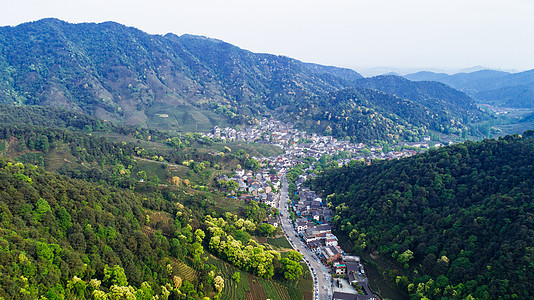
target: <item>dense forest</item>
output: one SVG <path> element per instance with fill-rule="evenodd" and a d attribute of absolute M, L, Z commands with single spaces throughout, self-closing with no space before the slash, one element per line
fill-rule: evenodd
<path fill-rule="evenodd" d="M 30 106 L 0 106 L 0 255 L 4 267 L 0 268 L 0 299 L 34 299 L 43 296 L 49 299 L 149 299 L 156 295 L 160 299 L 220 299 L 224 291 L 243 295 L 268 289 L 270 297 L 301 299 L 310 279 L 304 276 L 299 254 L 281 254 L 278 248 L 264 242 L 266 237 L 274 238 L 281 233 L 275 227 L 263 222 L 277 212 L 264 204 L 246 203 L 239 199 L 228 198 L 215 190 L 217 174 L 228 174 L 241 164 L 245 168 L 257 168 L 259 164 L 242 149 L 233 151 L 228 147 L 221 152 L 211 148 L 216 142 L 197 133 L 178 134 L 114 124 L 86 115 L 57 108 Z M 239 285 L 239 275 L 246 281 L 261 277 L 263 281 L 253 292 L 249 286 Z M 211 240 L 216 233 L 222 246 L 213 249 Z M 288 290 L 302 281 L 306 287 L 300 291 Z M 212 232 L 212 222 L 218 223 L 223 233 Z M 228 249 L 220 248 L 228 242 Z"/>
<path fill-rule="evenodd" d="M 232 124 L 253 124 L 257 118 L 274 116 L 283 120 L 294 120 L 297 113 L 301 121 L 299 127 L 325 133 L 326 126 L 316 126 L 317 116 L 295 108 L 315 106 L 319 97 L 323 103 L 332 100 L 332 93 L 349 88 L 366 87 L 381 91 L 372 96 L 384 98 L 363 109 L 376 109 L 377 117 L 373 122 L 380 130 L 371 130 L 361 135 L 346 123 L 368 124 L 368 118 L 359 113 L 360 107 L 345 105 L 342 109 L 351 115 L 349 120 L 341 116 L 329 119 L 330 133 L 339 138 L 347 137 L 360 142 L 388 141 L 421 134 L 433 129 L 445 134 L 456 134 L 471 122 L 486 118 L 469 97 L 447 86 L 434 83 L 419 84 L 390 77 L 378 77 L 367 80 L 355 71 L 301 62 L 287 57 L 253 53 L 219 40 L 189 35 L 152 35 L 113 22 L 72 24 L 53 19 L 45 19 L 12 27 L 0 27 L 0 67 L 5 71 L 0 74 L 0 104 L 58 106 L 96 116 L 104 120 L 138 126 L 178 131 L 208 130 L 215 125 Z M 393 97 L 385 94 L 394 94 L 403 99 L 400 104 L 415 103 L 418 112 L 415 121 L 400 114 L 398 119 L 389 115 L 391 109 L 387 103 Z M 406 126 L 411 132 L 405 135 L 398 133 L 397 126 Z M 440 123 L 426 129 L 420 124 Z M 421 113 L 430 110 L 436 114 Z M 409 127 L 420 127 L 416 131 Z"/>
<path fill-rule="evenodd" d="M 331 135 L 341 139 L 347 139 L 355 142 L 366 141 L 370 143 L 406 141 L 419 141 L 422 136 L 427 135 L 431 132 L 438 132 L 446 134 L 454 133 L 460 136 L 466 137 L 469 131 L 468 127 L 461 122 L 455 121 L 450 112 L 442 107 L 433 106 L 394 96 L 370 89 L 359 88 L 357 89 L 347 89 L 312 98 L 293 106 L 287 107 L 287 112 L 295 117 L 297 124 L 303 124 L 322 134 Z"/>
<path fill-rule="evenodd" d="M 0 159 L 0 190 L 2 201 L 0 205 L 0 259 L 3 266 L 0 270 L 0 297 L 8 299 L 33 299 L 43 295 L 50 299 L 132 299 L 150 299 L 156 295 L 168 299 L 198 299 L 205 296 L 218 298 L 224 284 L 224 279 L 214 275 L 215 267 L 204 262 L 208 259 L 208 241 L 204 239 L 209 228 L 202 223 L 205 216 L 211 220 L 210 215 L 224 214 L 228 220 L 235 220 L 225 234 L 230 239 L 234 239 L 247 250 L 252 245 L 256 254 L 266 248 L 251 239 L 251 235 L 273 234 L 273 230 L 259 223 L 273 212 L 266 207 L 255 204 L 240 211 L 242 218 L 219 207 L 214 197 L 189 191 L 185 193 L 180 189 L 158 189 L 143 193 L 80 181 L 45 171 L 38 167 L 16 163 Z M 302 273 L 302 268 L 289 271 L 284 266 L 291 263 L 281 259 L 279 252 L 268 250 L 269 255 L 278 257 L 276 264 L 270 263 L 269 278 L 290 272 L 298 278 Z M 195 275 L 193 281 L 186 280 L 192 271 Z M 258 261 L 254 266 L 261 267 Z"/>
<path fill-rule="evenodd" d="M 0 120 L 2 124 L 18 125 L 23 124 L 37 126 L 44 128 L 60 128 L 74 130 L 83 130 L 87 132 L 100 131 L 109 131 L 116 130 L 121 127 L 117 126 L 112 123 L 103 121 L 99 119 L 86 114 L 80 113 L 58 107 L 34 106 L 20 106 L 0 105 Z"/>
<path fill-rule="evenodd" d="M 355 161 L 341 168 L 326 171 L 311 183 L 316 190 L 323 190 L 336 212 L 333 222 L 340 232 L 350 238 L 356 252 L 365 252 L 396 260 L 399 266 L 387 273 L 398 286 L 416 298 L 444 299 L 441 297 L 457 299 L 471 298 L 480 299 L 526 299 L 534 297 L 533 281 L 534 277 L 534 206 L 532 200 L 534 193 L 534 144 L 533 131 L 527 131 L 522 136 L 514 135 L 477 142 L 470 142 L 437 149 L 405 159 L 388 161 L 376 161 L 368 166 Z"/>
<path fill-rule="evenodd" d="M 479 121 L 484 118 L 484 114 L 476 105 L 469 96 L 442 83 L 428 81 L 418 82 L 411 81 L 401 77 L 388 75 L 390 76 L 378 76 L 370 78 L 365 78 L 355 81 L 356 87 L 378 90 L 405 99 L 409 99 L 425 107 L 435 114 L 445 116 L 440 126 L 453 127 L 458 124 L 466 124 Z M 439 127 L 433 126 L 433 129 L 440 131 Z M 450 124 L 446 124 L 445 120 L 449 120 Z"/>
<path fill-rule="evenodd" d="M 2 73 L 3 78 L 0 99 L 5 103 L 52 105 L 59 105 L 94 114 L 105 119 L 124 120 L 128 122 L 143 121 L 145 110 L 156 102 L 173 104 L 190 103 L 203 99 L 213 99 L 219 102 L 237 105 L 264 100 L 268 97 L 278 103 L 294 98 L 290 91 L 305 93 L 335 90 L 336 80 L 328 80 L 329 76 L 322 78 L 318 72 L 328 72 L 335 67 L 312 68 L 294 59 L 264 54 L 256 54 L 217 40 L 188 35 L 180 36 L 169 34 L 164 36 L 147 34 L 139 30 L 111 22 L 101 23 L 70 24 L 56 19 L 45 19 L 40 21 L 22 24 L 18 26 L 1 28 L 0 44 L 3 50 L 0 56 L 0 65 L 7 71 Z M 355 71 L 345 70 L 357 77 L 361 77 Z"/>
<path fill-rule="evenodd" d="M 128 191 L 95 185 L 46 172 L 37 167 L 2 160 L 0 162 L 0 177 L 2 203 L 0 247 L 2 264 L 0 296 L 15 299 L 32 299 L 42 295 L 50 299 L 93 297 L 98 300 L 99 290 L 103 293 L 114 293 L 114 286 L 135 287 L 134 293 L 139 296 L 150 297 L 165 290 L 176 294 L 182 287 L 182 292 L 197 294 L 197 289 L 189 283 L 173 281 L 173 269 L 178 259 L 183 259 L 195 249 L 193 234 L 186 218 L 173 218 L 163 224 L 158 232 L 149 226 L 149 209 L 161 210 L 174 217 L 179 209 L 172 201 L 167 201 L 162 195 L 142 197 Z M 190 238 L 179 239 L 181 233 Z M 171 265 L 168 271 L 166 264 Z"/>
<path fill-rule="evenodd" d="M 22 125 L 28 125 L 43 128 L 65 129 L 72 131 L 87 133 L 110 133 L 120 135 L 129 136 L 138 140 L 164 142 L 174 137 L 181 137 L 181 134 L 171 133 L 165 131 L 136 126 L 122 125 L 103 120 L 93 116 L 59 107 L 41 106 L 27 105 L 29 106 L 22 106 L 0 105 L 0 123 L 16 127 Z M 184 135 L 191 141 L 193 135 L 196 140 L 201 139 L 198 134 L 189 133 Z M 206 139 L 204 143 L 210 143 Z"/>
<path fill-rule="evenodd" d="M 510 107 L 515 108 L 530 109 L 534 108 L 534 84 L 531 84 L 531 86 L 524 85 L 500 88 L 495 90 L 483 91 L 477 93 L 476 98 L 482 103 L 489 104 L 495 106 L 510 108 Z"/>

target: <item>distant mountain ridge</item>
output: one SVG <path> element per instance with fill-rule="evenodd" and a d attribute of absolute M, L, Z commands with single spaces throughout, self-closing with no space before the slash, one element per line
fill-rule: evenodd
<path fill-rule="evenodd" d="M 309 70 L 317 74 L 332 75 L 341 78 L 345 80 L 352 81 L 363 78 L 363 76 L 356 72 L 350 69 L 342 68 L 337 67 L 327 66 L 311 63 L 304 63 L 305 67 Z"/>
<path fill-rule="evenodd" d="M 5 103 L 60 105 L 87 112 L 94 112 L 101 117 L 139 121 L 147 117 L 135 118 L 139 111 L 135 106 L 148 105 L 156 100 L 166 102 L 192 102 L 205 98 L 212 98 L 218 101 L 256 101 L 270 98 L 274 103 L 278 100 L 283 103 L 289 92 L 300 94 L 332 91 L 340 87 L 339 83 L 321 74 L 343 73 L 345 78 L 362 78 L 356 72 L 345 69 L 308 64 L 289 58 L 266 54 L 255 54 L 218 40 L 189 35 L 177 36 L 171 33 L 164 36 L 152 35 L 112 22 L 100 23 L 71 24 L 55 19 L 45 19 L 40 21 L 9 27 L 0 28 L 0 42 L 2 47 L 0 63 L 7 71 L 2 74 L 3 79 L 0 100 Z"/>
<path fill-rule="evenodd" d="M 206 129 L 224 122 L 235 124 L 247 122 L 252 124 L 255 118 L 275 115 L 281 119 L 294 120 L 291 114 L 284 113 L 294 109 L 296 104 L 306 107 L 311 99 L 320 98 L 329 99 L 332 93 L 346 89 L 366 87 L 412 100 L 427 108 L 436 109 L 436 99 L 442 102 L 437 113 L 442 116 L 443 124 L 436 130 L 445 132 L 452 119 L 457 131 L 464 129 L 467 123 L 485 117 L 474 105 L 472 99 L 448 87 L 431 84 L 421 84 L 408 81 L 399 82 L 392 88 L 392 77 L 381 77 L 366 79 L 353 70 L 302 62 L 288 57 L 254 53 L 215 39 L 190 35 L 149 35 L 137 29 L 112 22 L 71 24 L 55 19 L 43 20 L 0 29 L 0 70 L 0 104 L 59 106 L 93 115 L 103 119 L 138 126 L 157 126 L 171 130 Z M 318 120 L 310 119 L 302 123 L 305 129 L 310 129 L 310 124 Z M 425 135 L 428 129 L 422 127 L 415 131 Z M 348 131 L 343 129 L 339 134 L 343 137 Z M 430 116 L 423 124 L 436 117 Z M 370 140 L 378 139 L 370 136 Z"/>
<path fill-rule="evenodd" d="M 378 90 L 400 97 L 417 101 L 435 109 L 443 110 L 450 109 L 452 113 L 452 118 L 465 118 L 470 117 L 461 115 L 465 112 L 479 112 L 475 115 L 480 116 L 481 114 L 475 104 L 469 96 L 444 84 L 436 82 L 418 82 L 410 81 L 399 76 L 395 76 L 387 75 L 361 79 L 356 81 L 356 86 Z M 453 107 L 449 107 L 452 103 Z"/>
<path fill-rule="evenodd" d="M 534 70 L 532 70 L 516 73 L 511 73 L 493 70 L 482 70 L 469 73 L 461 73 L 450 75 L 444 73 L 420 72 L 405 75 L 404 77 L 410 80 L 419 81 L 437 81 L 448 85 L 464 92 L 479 102 L 505 107 L 534 108 Z"/>

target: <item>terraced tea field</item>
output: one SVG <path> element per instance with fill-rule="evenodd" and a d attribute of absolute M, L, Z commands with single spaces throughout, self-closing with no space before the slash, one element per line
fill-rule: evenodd
<path fill-rule="evenodd" d="M 257 277 L 245 272 L 239 270 L 227 263 L 212 256 L 207 263 L 216 266 L 215 274 L 223 277 L 225 284 L 220 299 L 225 300 L 245 299 L 250 300 L 264 300 L 268 299 L 275 300 L 308 300 L 307 295 L 312 295 L 312 289 L 313 285 L 310 273 L 304 270 L 304 276 L 297 281 L 293 281 L 289 282 L 282 279 L 273 279 L 269 280 Z M 240 272 L 240 281 L 238 284 L 231 278 L 235 272 Z"/>
<path fill-rule="evenodd" d="M 176 260 L 174 261 L 173 262 L 173 269 L 177 271 L 178 275 L 176 276 L 180 276 L 183 280 L 186 280 L 192 283 L 197 276 L 197 275 L 196 271 L 182 262 L 177 260 Z"/>

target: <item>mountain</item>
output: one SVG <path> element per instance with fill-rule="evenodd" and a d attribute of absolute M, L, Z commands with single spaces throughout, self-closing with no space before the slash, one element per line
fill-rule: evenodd
<path fill-rule="evenodd" d="M 477 299 L 489 299 L 513 297 L 532 298 L 534 289 L 530 283 L 534 280 L 534 208 L 532 204 L 534 163 L 531 158 L 534 154 L 534 130 L 524 132 L 523 137 L 516 135 L 503 137 L 497 140 L 489 139 L 479 142 L 467 142 L 426 152 L 406 159 L 375 162 L 368 166 L 355 162 L 343 167 L 325 172 L 311 183 L 314 189 L 324 191 L 337 213 L 333 220 L 336 228 L 350 239 L 356 251 L 373 253 L 387 259 L 392 258 L 399 262 L 397 266 L 383 272 L 401 288 L 416 298 L 426 297 L 432 299 L 473 297 Z"/>
<path fill-rule="evenodd" d="M 408 98 L 395 96 L 384 92 L 366 88 L 352 88 L 341 90 L 299 101 L 297 105 L 286 107 L 284 113 L 292 117 L 297 125 L 308 128 L 316 132 L 351 140 L 357 142 L 361 141 L 394 143 L 399 140 L 417 141 L 423 136 L 429 135 L 431 131 L 449 134 L 454 133 L 458 134 L 467 129 L 463 124 L 463 120 L 479 120 L 483 115 L 476 107 L 468 111 L 476 112 L 472 115 L 453 114 L 461 110 L 465 103 L 458 105 L 459 110 L 455 111 L 455 106 L 445 101 L 441 104 L 439 100 L 422 100 L 417 96 L 414 101 Z M 457 92 L 468 99 L 463 93 Z"/>
<path fill-rule="evenodd" d="M 487 68 L 479 65 L 475 66 L 469 67 L 466 68 L 463 68 L 457 71 L 457 73 L 470 73 L 483 70 L 487 70 Z"/>
<path fill-rule="evenodd" d="M 137 29 L 111 22 L 71 24 L 55 19 L 43 20 L 0 29 L 0 104 L 59 106 L 115 122 L 173 131 L 207 131 L 215 125 L 254 123 L 256 118 L 276 116 L 283 120 L 294 120 L 292 116 L 284 113 L 292 110 L 297 102 L 307 106 L 308 99 L 327 98 L 334 92 L 359 86 L 355 83 L 364 78 L 353 70 L 301 62 L 287 57 L 254 53 L 215 39 L 189 35 L 149 35 Z M 466 105 L 458 106 L 454 94 L 440 86 L 433 94 L 419 87 L 406 95 L 426 107 L 433 109 L 430 97 L 443 101 L 444 108 L 450 100 L 449 107 L 456 110 L 442 115 L 443 122 L 437 131 L 446 132 L 452 115 L 456 127 L 461 128 L 480 117 L 480 110 L 467 104 L 473 100 L 465 99 Z M 389 85 L 378 81 L 388 81 L 388 77 L 374 79 L 375 90 Z M 302 129 L 311 129 L 310 124 L 317 120 L 307 119 Z M 379 140 L 377 135 L 360 142 Z M 428 124 L 436 116 L 429 116 Z M 464 116 L 472 116 L 473 120 L 468 120 Z"/>
<path fill-rule="evenodd" d="M 440 80 L 445 78 L 445 79 L 449 77 L 450 75 L 446 73 L 438 73 L 430 71 L 419 71 L 419 72 L 407 74 L 403 76 L 405 78 L 414 81 L 436 81 L 441 82 Z"/>
<path fill-rule="evenodd" d="M 482 102 L 502 107 L 525 108 L 534 109 L 534 70 L 526 71 L 507 75 L 487 89 L 478 91 L 474 96 L 474 98 L 478 99 Z"/>
<path fill-rule="evenodd" d="M 293 59 L 265 54 L 254 54 L 218 40 L 188 35 L 180 37 L 170 34 L 164 36 L 152 35 L 112 22 L 97 24 L 71 24 L 54 19 L 45 19 L 40 21 L 0 29 L 0 42 L 2 49 L 0 61 L 3 71 L 1 102 L 6 103 L 50 105 L 62 106 L 93 114 L 105 119 L 124 121 L 130 124 L 141 124 L 147 120 L 144 110 L 157 102 L 175 106 L 179 104 L 192 104 L 202 99 L 211 99 L 223 103 L 255 104 L 259 106 L 268 98 L 272 108 L 302 94 L 336 90 L 340 85 L 326 76 L 322 79 L 322 71 L 329 73 L 335 72 L 335 68 L 313 68 Z"/>
<path fill-rule="evenodd" d="M 140 298 L 163 294 L 161 287 L 173 282 L 173 276 L 179 276 L 178 266 L 184 265 L 179 259 L 186 259 L 187 249 L 192 247 L 192 243 L 172 238 L 172 233 L 176 230 L 186 234 L 186 223 L 181 230 L 180 222 L 165 224 L 156 235 L 153 223 L 146 222 L 149 213 L 144 210 L 151 206 L 167 219 L 177 212 L 174 204 L 154 195 L 138 195 L 128 190 L 110 188 L 73 179 L 44 171 L 31 165 L 16 163 L 0 158 L 0 183 L 2 188 L 0 244 L 1 260 L 4 266 L 0 272 L 0 296 L 5 299 L 36 298 L 43 296 L 50 298 L 87 298 L 104 294 L 120 294 L 116 287 L 122 286 Z M 180 286 L 173 285 L 169 292 L 178 294 Z M 197 294 L 198 289 L 191 285 L 191 293 Z M 161 259 L 165 259 L 171 267 L 162 263 Z"/>
<path fill-rule="evenodd" d="M 482 70 L 470 73 L 460 73 L 452 75 L 428 72 L 421 72 L 405 75 L 404 77 L 410 80 L 419 81 L 437 81 L 448 85 L 456 89 L 463 91 L 472 97 L 478 102 L 503 107 L 530 108 L 534 108 L 534 70 L 531 70 L 518 73 L 510 73 L 501 71 L 489 70 Z"/>
<path fill-rule="evenodd" d="M 419 81 L 438 81 L 457 89 L 468 91 L 472 91 L 485 90 L 491 88 L 492 85 L 500 81 L 510 73 L 501 71 L 491 70 L 481 70 L 469 73 L 460 73 L 449 75 L 444 73 L 422 72 L 404 75 L 404 77 L 410 80 Z"/>
<path fill-rule="evenodd" d="M 330 66 L 325 66 L 317 64 L 311 63 L 304 63 L 305 67 L 309 70 L 317 74 L 329 75 L 341 78 L 348 81 L 352 81 L 363 78 L 363 76 L 353 70 L 349 69 Z"/>
<path fill-rule="evenodd" d="M 500 107 L 530 109 L 534 108 L 534 86 L 521 85 L 519 86 L 512 86 L 495 89 L 491 90 L 487 90 L 478 92 L 475 96 L 480 102 Z"/>
<path fill-rule="evenodd" d="M 211 147 L 215 142 L 197 133 L 181 135 L 159 131 L 118 125 L 76 112 L 50 107 L 28 106 L 19 107 L 13 106 L 0 106 L 0 155 L 22 162 L 44 167 L 49 170 L 74 178 L 97 182 L 106 182 L 121 187 L 129 188 L 135 186 L 137 181 L 144 178 L 137 173 L 144 172 L 154 176 L 146 177 L 163 182 L 169 182 L 174 175 L 182 177 L 189 168 L 181 166 L 183 162 L 193 160 L 210 166 L 188 174 L 187 179 L 193 184 L 201 185 L 213 179 L 217 174 L 228 173 L 239 164 L 246 165 L 247 161 L 243 153 L 234 153 L 225 157 L 212 154 L 220 151 Z M 121 170 L 127 170 L 129 176 L 121 176 Z M 174 168 L 165 168 L 166 164 L 174 165 Z M 256 152 L 250 151 L 254 155 L 261 155 Z"/>
<path fill-rule="evenodd" d="M 361 79 L 355 82 L 356 86 L 381 91 L 402 98 L 412 100 L 428 108 L 434 112 L 447 114 L 447 118 L 453 122 L 461 123 L 465 120 L 479 120 L 484 117 L 484 113 L 480 110 L 469 96 L 444 84 L 436 82 L 419 82 L 411 81 L 401 77 L 387 75 Z"/>
<path fill-rule="evenodd" d="M 0 260 L 4 266 L 0 269 L 0 296 L 4 299 L 35 299 L 45 297 L 49 299 L 151 299 L 155 298 L 190 299 L 218 298 L 226 282 L 225 294 L 240 294 L 239 299 L 245 298 L 245 289 L 230 285 L 232 276 L 237 272 L 243 280 L 260 280 L 255 275 L 261 276 L 265 286 L 272 287 L 269 296 L 284 299 L 302 299 L 302 292 L 309 288 L 301 288 L 298 293 L 287 291 L 295 288 L 299 280 L 311 285 L 311 277 L 304 278 L 296 273 L 297 280 L 279 280 L 284 260 L 280 261 L 280 253 L 251 239 L 259 222 L 249 215 L 243 214 L 241 219 L 229 209 L 246 210 L 247 205 L 230 202 L 225 197 L 184 187 L 165 188 L 155 183 L 137 183 L 135 190 L 78 180 L 46 171 L 30 164 L 17 163 L 0 157 L 0 183 L 2 200 L 0 204 Z M 209 227 L 215 226 L 203 220 L 211 218 L 207 212 L 214 213 L 220 212 L 225 218 L 215 219 L 219 230 L 219 241 L 223 244 L 227 241 L 233 248 L 226 251 L 229 260 L 234 251 L 239 251 L 239 257 L 248 265 L 234 263 L 244 271 L 223 262 L 223 254 L 208 253 Z M 251 207 L 258 218 L 267 217 L 272 209 L 254 203 Z M 259 284 L 253 291 L 265 291 Z M 244 217 L 247 221 L 247 228 L 242 230 Z"/>

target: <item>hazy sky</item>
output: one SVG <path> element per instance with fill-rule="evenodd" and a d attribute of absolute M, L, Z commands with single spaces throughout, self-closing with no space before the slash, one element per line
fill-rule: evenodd
<path fill-rule="evenodd" d="M 164 34 L 170 32 L 180 35 L 187 33 L 217 38 L 251 51 L 285 55 L 304 61 L 352 68 L 358 71 L 368 67 L 383 66 L 399 68 L 419 68 L 460 69 L 479 65 L 489 68 L 523 70 L 534 69 L 534 0 L 315 0 L 190 0 L 184 1 L 140 0 L 93 0 L 89 1 L 61 0 L 3 0 L 0 16 L 0 25 L 14 25 L 47 17 L 54 17 L 74 23 L 112 21 L 135 27 L 152 34 Z"/>

